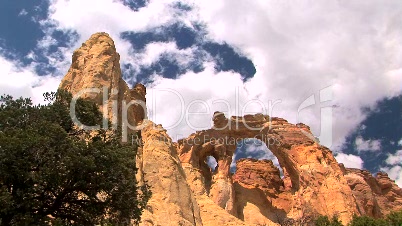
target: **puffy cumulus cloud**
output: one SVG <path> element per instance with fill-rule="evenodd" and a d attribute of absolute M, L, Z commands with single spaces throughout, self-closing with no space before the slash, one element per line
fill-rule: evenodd
<path fill-rule="evenodd" d="M 205 70 L 199 73 L 189 72 L 180 76 L 176 79 L 170 79 L 161 77 L 157 75 L 151 80 L 155 81 L 147 87 L 147 104 L 149 111 L 149 118 L 154 121 L 162 124 L 168 131 L 174 140 L 187 136 L 192 132 L 211 128 L 212 124 L 212 116 L 215 111 L 221 111 L 228 117 L 232 115 L 240 115 L 252 113 L 264 112 L 268 113 L 268 104 L 255 99 L 249 99 L 248 91 L 245 87 L 240 74 L 229 72 L 215 72 L 214 64 L 207 61 L 204 65 Z"/>
<path fill-rule="evenodd" d="M 0 85 L 1 95 L 6 94 L 13 96 L 14 98 L 25 97 L 30 97 L 35 104 L 44 103 L 43 97 L 43 93 L 46 92 L 56 91 L 61 78 L 57 77 L 47 76 L 38 76 L 35 72 L 33 68 L 21 68 L 18 66 L 19 62 L 10 61 L 4 58 L 0 57 Z"/>
<path fill-rule="evenodd" d="M 157 62 L 161 55 L 167 53 L 171 54 L 174 59 L 180 63 L 178 64 L 184 65 L 188 64 L 193 56 L 192 49 L 190 48 L 179 50 L 175 42 L 154 42 L 146 45 L 144 52 L 132 54 L 134 58 L 139 65 L 145 66 L 151 66 L 151 64 Z"/>
<path fill-rule="evenodd" d="M 207 156 L 206 162 L 207 164 L 211 169 L 213 172 L 216 168 L 217 164 L 217 162 L 215 158 L 211 156 Z"/>
<path fill-rule="evenodd" d="M 96 32 L 102 31 L 109 32 L 117 41 L 121 31 L 141 31 L 156 26 L 167 23 L 172 20 L 174 13 L 173 9 L 167 6 L 174 1 L 152 1 L 145 7 L 141 8 L 137 11 L 133 11 L 127 6 L 118 1 L 108 0 L 90 0 L 86 1 L 72 0 L 54 0 L 51 2 L 50 11 L 51 11 L 49 19 L 53 20 L 60 28 L 75 30 L 79 34 L 81 35 L 83 40 Z"/>
<path fill-rule="evenodd" d="M 402 187 L 402 167 L 401 165 L 397 165 L 395 166 L 389 167 L 385 167 L 381 168 L 381 170 L 387 173 L 390 178 L 394 180 L 396 184 L 400 187 Z"/>
<path fill-rule="evenodd" d="M 62 31 L 68 33 L 72 31 L 78 35 L 78 40 L 75 40 L 74 44 L 60 51 L 65 54 L 63 58 L 70 59 L 72 52 L 76 48 L 93 34 L 100 31 L 109 33 L 114 40 L 121 57 L 122 62 L 127 63 L 132 63 L 135 67 L 139 65 L 138 58 L 142 56 L 141 61 L 148 62 L 163 52 L 154 48 L 158 45 L 155 44 L 147 48 L 147 53 L 151 54 L 146 56 L 141 55 L 137 56 L 133 54 L 133 48 L 129 42 L 121 38 L 121 33 L 126 31 L 139 32 L 151 30 L 156 27 L 172 24 L 176 21 L 180 20 L 185 24 L 191 24 L 190 18 L 185 17 L 186 13 L 180 13 L 174 5 L 176 1 L 172 0 L 165 1 L 161 0 L 150 1 L 145 7 L 142 7 L 135 11 L 121 1 L 107 0 L 90 0 L 86 1 L 72 0 L 52 0 L 49 9 L 49 17 L 45 20 L 41 21 L 42 27 L 46 34 L 45 38 L 38 44 L 44 46 L 58 40 L 50 37 L 54 31 Z M 165 50 L 172 50 L 168 45 L 159 45 L 159 47 L 165 48 Z"/>
<path fill-rule="evenodd" d="M 28 12 L 24 9 L 23 9 L 19 12 L 18 16 L 24 16 L 28 15 Z"/>
<path fill-rule="evenodd" d="M 397 150 L 396 153 L 392 154 L 388 154 L 388 158 L 384 162 L 388 165 L 381 168 L 382 171 L 386 172 L 391 179 L 395 180 L 395 183 L 400 187 L 402 187 L 402 150 Z"/>
<path fill-rule="evenodd" d="M 30 51 L 26 57 L 27 58 L 33 60 L 30 66 L 38 68 L 44 67 L 45 68 L 54 68 L 54 74 L 58 76 L 64 75 L 67 71 L 70 65 L 73 52 L 77 44 L 77 35 L 74 31 L 66 30 L 61 30 L 53 25 L 50 21 L 44 20 L 39 22 L 44 33 L 45 34 L 43 38 L 37 41 L 37 44 L 34 50 Z M 47 61 L 41 63 L 41 58 L 45 58 Z"/>
<path fill-rule="evenodd" d="M 374 107 L 376 102 L 382 98 L 396 95 L 401 92 L 402 70 L 400 63 L 402 59 L 402 28 L 400 24 L 402 12 L 402 2 L 398 1 L 379 2 L 375 1 L 326 1 L 313 4 L 309 1 L 248 1 L 244 0 L 236 1 L 225 0 L 219 2 L 208 0 L 197 2 L 198 14 L 207 24 L 209 38 L 226 42 L 237 47 L 256 64 L 257 74 L 245 84 L 252 97 L 257 97 L 263 101 L 270 99 L 281 99 L 282 103 L 276 109 L 277 116 L 285 117 L 293 122 L 297 121 L 297 107 L 312 94 L 316 94 L 316 102 L 319 102 L 318 91 L 331 85 L 333 92 L 332 105 L 336 106 L 333 110 L 333 133 L 334 143 L 331 148 L 336 148 L 343 143 L 343 138 L 363 120 L 365 116 L 361 111 L 361 107 Z M 320 119 L 319 103 L 310 111 L 304 111 L 303 121 L 312 126 L 314 133 L 320 135 Z"/>
<path fill-rule="evenodd" d="M 122 63 L 130 63 L 137 69 L 142 65 L 148 66 L 159 59 L 163 54 L 167 54 L 180 64 L 185 66 L 192 57 L 193 49 L 178 49 L 175 43 L 149 43 L 143 52 L 136 52 L 128 41 L 121 38 L 121 33 L 127 31 L 138 32 L 151 30 L 156 27 L 172 24 L 179 20 L 184 24 L 191 26 L 191 19 L 177 9 L 174 0 L 167 1 L 163 0 L 152 1 L 144 7 L 140 8 L 136 11 L 132 10 L 129 6 L 120 1 L 108 0 L 91 0 L 87 1 L 69 0 L 50 0 L 48 18 L 38 21 L 45 35 L 42 39 L 38 40 L 35 48 L 25 58 L 33 62 L 24 69 L 19 69 L 16 62 L 1 63 L 7 65 L 1 70 L 18 72 L 18 78 L 3 80 L 2 90 L 7 91 L 8 87 L 18 86 L 26 88 L 10 89 L 16 95 L 32 96 L 39 101 L 43 90 L 50 91 L 57 89 L 61 76 L 66 73 L 70 65 L 73 51 L 94 33 L 101 31 L 108 32 L 115 41 L 116 47 L 121 56 Z M 38 78 L 38 69 L 44 76 Z M 28 84 L 34 83 L 34 89 Z M 55 71 L 48 71 L 50 66 Z M 48 60 L 43 62 L 43 57 Z M 1 75 L 9 75 L 8 72 Z"/>
<path fill-rule="evenodd" d="M 363 167 L 363 163 L 364 163 L 362 159 L 358 156 L 350 154 L 338 153 L 335 157 L 338 162 L 343 163 L 345 167 L 349 168 L 353 168 L 362 169 Z"/>
<path fill-rule="evenodd" d="M 264 159 L 273 160 L 274 164 L 279 167 L 279 163 L 276 157 L 268 148 L 265 143 L 258 141 L 260 140 L 252 139 L 247 139 L 244 144 L 246 145 L 246 148 L 244 154 L 248 155 L 247 156 L 247 158 L 253 158 Z"/>
<path fill-rule="evenodd" d="M 273 163 L 279 170 L 282 176 L 283 176 L 283 171 L 276 156 L 271 152 L 265 143 L 257 139 L 253 138 L 247 138 L 249 139 L 244 139 L 238 142 L 236 150 L 232 158 L 232 162 L 230 166 L 233 173 L 236 169 L 236 161 L 242 158 L 249 158 L 263 160 L 261 159 L 271 160 Z"/>
<path fill-rule="evenodd" d="M 398 141 L 398 145 L 401 146 L 402 146 L 402 138 Z"/>
<path fill-rule="evenodd" d="M 366 140 L 362 138 L 364 137 L 359 136 L 357 138 L 356 136 L 355 142 L 356 148 L 358 152 L 365 151 L 379 151 L 381 148 L 381 141 L 379 140 Z"/>
<path fill-rule="evenodd" d="M 395 154 L 388 154 L 388 158 L 386 159 L 386 163 L 389 165 L 395 165 L 397 164 L 402 165 L 402 150 L 398 150 Z"/>

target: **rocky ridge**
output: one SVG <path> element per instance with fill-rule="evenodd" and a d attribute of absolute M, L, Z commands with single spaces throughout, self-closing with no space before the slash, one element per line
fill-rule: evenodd
<path fill-rule="evenodd" d="M 402 189 L 397 186 L 388 176 L 385 172 L 380 172 L 373 176 L 369 171 L 365 170 L 346 168 L 341 164 L 340 164 L 343 169 L 344 175 L 351 189 L 356 201 L 357 206 L 361 215 L 366 215 L 372 217 L 379 218 L 388 214 L 392 211 L 402 207 Z"/>
<path fill-rule="evenodd" d="M 94 101 L 113 123 L 121 125 L 132 125 L 129 132 L 140 128 L 142 143 L 138 151 L 137 164 L 139 171 L 137 178 L 140 183 L 149 182 L 153 195 L 142 217 L 142 225 L 280 225 L 290 219 L 296 220 L 321 215 L 338 215 L 344 223 L 349 221 L 353 214 L 381 217 L 390 211 L 402 208 L 402 190 L 382 172 L 373 177 L 367 170 L 348 169 L 337 163 L 331 151 L 305 135 L 311 133 L 309 127 L 303 124 L 294 125 L 284 119 L 266 116 L 261 114 L 227 118 L 223 113 L 217 112 L 213 115 L 214 126 L 210 129 L 193 133 L 187 138 L 173 142 L 161 125 L 156 125 L 147 119 L 145 103 L 146 88 L 138 83 L 131 90 L 121 77 L 119 57 L 112 39 L 105 33 L 96 33 L 74 52 L 70 69 L 59 86 L 71 93 Z M 232 175 L 230 168 L 237 141 L 245 138 L 257 138 L 264 142 L 278 159 L 284 174 L 282 178 L 278 169 L 270 160 L 241 159 L 237 161 L 237 171 Z M 206 163 L 207 156 L 213 156 L 219 164 L 213 172 Z"/>

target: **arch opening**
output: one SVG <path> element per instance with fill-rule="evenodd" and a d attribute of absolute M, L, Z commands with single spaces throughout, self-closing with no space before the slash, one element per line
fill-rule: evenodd
<path fill-rule="evenodd" d="M 282 179 L 284 175 L 282 167 L 281 167 L 277 158 L 269 149 L 266 144 L 262 141 L 256 138 L 246 138 L 244 139 L 243 139 L 237 143 L 236 149 L 233 155 L 232 160 L 230 167 L 230 171 L 233 175 L 236 171 L 236 161 L 242 158 L 246 158 L 260 160 L 271 160 L 275 166 L 279 169 L 281 177 Z"/>
<path fill-rule="evenodd" d="M 213 156 L 209 155 L 211 156 L 207 156 L 205 162 L 211 170 L 212 173 L 216 171 L 217 167 L 218 163 L 217 165 L 217 161 Z"/>
<path fill-rule="evenodd" d="M 215 157 L 211 154 L 213 153 L 207 153 L 206 156 L 201 159 L 200 160 L 200 167 L 202 171 L 202 175 L 204 176 L 205 182 L 204 180 L 205 185 L 205 189 L 208 195 L 209 195 L 212 184 L 212 180 L 214 173 L 215 175 L 218 169 L 218 160 L 216 156 Z"/>

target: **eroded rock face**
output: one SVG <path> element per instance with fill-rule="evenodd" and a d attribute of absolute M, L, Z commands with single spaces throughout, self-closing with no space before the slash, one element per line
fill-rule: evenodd
<path fill-rule="evenodd" d="M 121 76 L 120 61 L 120 57 L 117 52 L 113 41 L 107 33 L 96 33 L 89 38 L 80 48 L 74 51 L 72 59 L 72 63 L 69 70 L 58 87 L 70 92 L 74 95 L 91 100 L 98 104 L 103 113 L 107 112 L 107 118 L 116 125 L 128 124 L 134 127 L 146 117 L 145 98 L 146 91 L 144 86 L 140 84 L 135 85 L 133 89 L 129 89 L 126 83 Z M 106 111 L 103 111 L 105 106 Z"/>
<path fill-rule="evenodd" d="M 142 137 L 144 144 L 139 154 L 141 157 L 137 162 L 145 180 L 151 186 L 152 196 L 148 203 L 147 207 L 143 214 L 140 225 L 148 226 L 149 225 L 169 225 L 174 226 L 181 225 L 185 226 L 202 225 L 199 207 L 186 181 L 184 172 L 182 168 L 174 145 L 164 129 L 160 125 L 156 125 L 150 121 L 145 121 L 146 126 L 141 131 Z"/>
<path fill-rule="evenodd" d="M 234 216 L 242 218 L 247 222 L 245 212 L 237 209 L 236 198 L 236 193 L 254 194 L 249 192 L 251 181 L 244 180 L 235 187 L 229 170 L 233 155 L 236 148 L 237 140 L 248 138 L 257 138 L 264 142 L 277 158 L 284 172 L 284 178 L 277 196 L 273 198 L 267 195 L 264 202 L 254 203 L 256 212 L 249 214 L 261 214 L 272 223 L 280 222 L 284 217 L 296 219 L 312 215 L 338 215 L 343 222 L 348 222 L 354 214 L 358 213 L 353 196 L 341 169 L 329 149 L 308 138 L 307 134 L 311 134 L 309 128 L 304 124 L 294 125 L 281 118 L 272 118 L 260 114 L 241 117 L 234 117 L 227 119 L 222 113 L 216 112 L 213 119 L 215 128 L 197 132 L 178 142 L 178 148 L 179 156 L 186 173 L 188 182 L 195 194 L 201 194 L 209 196 L 213 201 Z M 210 155 L 217 159 L 218 165 L 216 171 L 212 174 L 206 166 L 205 158 Z M 274 216 L 265 213 L 257 212 L 266 206 L 283 211 Z M 255 182 L 255 190 L 263 191 Z M 236 182 L 240 180 L 240 175 L 235 175 Z"/>
<path fill-rule="evenodd" d="M 386 173 L 380 172 L 374 177 L 369 171 L 365 170 L 346 168 L 344 170 L 346 179 L 354 194 L 360 215 L 365 215 L 377 218 L 383 217 L 392 211 L 396 211 L 402 208 L 402 189 L 397 186 L 394 181 L 391 180 Z"/>
<path fill-rule="evenodd" d="M 237 170 L 233 176 L 235 195 L 235 200 L 238 217 L 246 222 L 257 225 L 275 225 L 275 223 L 279 224 L 286 216 L 286 211 L 283 209 L 289 209 L 290 206 L 285 207 L 276 202 L 276 200 L 287 200 L 283 204 L 287 205 L 293 202 L 288 198 L 291 198 L 290 193 L 284 192 L 284 183 L 280 176 L 280 173 L 277 167 L 269 160 L 241 159 L 236 162 Z"/>
<path fill-rule="evenodd" d="M 237 170 L 236 171 L 232 178 L 234 183 L 238 183 L 245 187 L 253 187 L 258 188 L 266 194 L 270 196 L 275 196 L 284 190 L 284 184 L 281 178 L 279 169 L 275 166 L 271 160 L 260 160 L 250 159 L 244 158 L 246 159 L 239 159 L 236 163 Z"/>

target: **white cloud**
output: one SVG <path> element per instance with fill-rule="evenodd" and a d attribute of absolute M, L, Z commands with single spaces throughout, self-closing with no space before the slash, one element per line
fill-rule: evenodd
<path fill-rule="evenodd" d="M 402 11 L 402 2 L 398 1 L 377 2 L 373 1 L 327 1 L 312 5 L 307 1 L 292 2 L 288 1 L 232 1 L 228 0 L 219 2 L 208 0 L 198 2 L 200 17 L 207 22 L 210 38 L 227 42 L 238 47 L 256 63 L 257 71 L 255 77 L 245 84 L 250 93 L 264 101 L 268 99 L 281 99 L 282 103 L 277 108 L 276 114 L 295 123 L 297 115 L 296 109 L 305 98 L 332 84 L 334 95 L 333 104 L 339 106 L 334 109 L 333 119 L 335 148 L 343 142 L 343 138 L 363 120 L 364 116 L 360 110 L 362 106 L 374 107 L 376 101 L 384 97 L 397 95 L 401 92 L 402 70 L 400 63 L 402 59 L 402 45 L 399 41 L 402 37 L 402 29 L 400 22 Z M 304 121 L 311 126 L 314 132 L 319 135 L 319 108 L 313 108 L 310 115 L 303 117 Z"/>
<path fill-rule="evenodd" d="M 188 67 L 190 63 L 194 60 L 194 52 L 197 50 L 194 48 L 178 49 L 178 48 L 175 42 L 154 42 L 147 44 L 142 52 L 138 52 L 132 51 L 129 62 L 138 70 L 140 70 L 140 67 L 148 67 L 155 63 L 164 55 L 165 55 L 172 61 L 177 63 L 179 67 L 186 68 Z M 132 79 L 135 80 L 134 76 Z"/>
<path fill-rule="evenodd" d="M 398 141 L 398 145 L 401 146 L 402 146 L 402 138 Z"/>
<path fill-rule="evenodd" d="M 402 150 L 397 150 L 395 154 L 391 154 L 389 153 L 387 158 L 385 161 L 388 166 L 382 167 L 381 170 L 387 173 L 389 177 L 393 180 L 395 180 L 395 183 L 400 187 L 402 187 Z"/>
<path fill-rule="evenodd" d="M 402 187 L 402 166 L 398 165 L 391 167 L 387 167 L 381 168 L 381 170 L 387 173 L 390 178 L 390 179 L 395 180 L 395 183 L 400 187 Z"/>
<path fill-rule="evenodd" d="M 386 163 L 389 165 L 394 165 L 398 164 L 402 165 L 402 150 L 398 150 L 395 154 L 388 154 L 388 158 L 386 159 Z"/>
<path fill-rule="evenodd" d="M 227 117 L 241 114 L 240 112 L 248 113 L 254 113 L 261 112 L 261 106 L 248 102 L 248 95 L 240 75 L 232 72 L 222 72 L 216 73 L 213 64 L 209 62 L 204 63 L 205 70 L 199 73 L 189 72 L 181 76 L 175 80 L 164 78 L 157 76 L 153 78 L 155 82 L 148 87 L 147 94 L 147 104 L 149 111 L 149 118 L 152 120 L 162 124 L 168 131 L 174 140 L 184 137 L 195 131 L 212 128 L 212 116 L 215 111 L 221 111 L 225 113 Z M 190 112 L 203 112 L 203 114 L 187 114 Z M 241 108 L 236 107 L 237 102 Z M 244 105 L 246 108 L 242 112 Z M 246 106 L 247 101 L 250 105 Z"/>
<path fill-rule="evenodd" d="M 52 30 L 74 31 L 80 36 L 78 41 L 68 51 L 64 51 L 67 59 L 71 59 L 72 50 L 77 48 L 94 33 L 99 32 L 108 32 L 114 40 L 117 48 L 121 56 L 121 61 L 137 65 L 138 56 L 133 56 L 133 50 L 131 44 L 127 41 L 120 38 L 121 32 L 130 31 L 136 32 L 145 31 L 158 27 L 171 24 L 180 19 L 185 15 L 178 15 L 172 6 L 173 0 L 158 0 L 150 1 L 146 7 L 141 8 L 137 11 L 133 11 L 127 6 L 118 1 L 108 0 L 89 0 L 85 1 L 75 0 L 52 0 L 50 6 L 50 11 L 49 18 L 41 22 L 43 29 L 50 29 L 47 35 L 44 39 L 44 43 L 51 41 L 50 35 Z"/>
<path fill-rule="evenodd" d="M 67 29 L 71 29 L 75 30 L 85 38 L 96 32 L 102 31 L 109 32 L 114 35 L 119 35 L 120 32 L 125 31 L 138 31 L 168 23 L 168 22 L 172 20 L 174 13 L 172 7 L 166 7 L 174 1 L 151 1 L 145 8 L 140 8 L 138 12 L 132 11 L 129 7 L 124 5 L 117 1 L 107 0 L 89 0 L 85 1 L 73 0 L 68 1 L 64 0 L 56 0 L 52 2 L 50 9 L 52 12 L 50 18 L 56 21 L 60 27 Z"/>
<path fill-rule="evenodd" d="M 381 141 L 379 140 L 365 140 L 360 136 L 358 136 L 357 138 L 356 136 L 355 143 L 357 151 L 379 151 L 381 148 Z"/>
<path fill-rule="evenodd" d="M 25 16 L 29 13 L 24 9 L 23 9 L 19 12 L 18 16 Z"/>
<path fill-rule="evenodd" d="M 353 168 L 362 169 L 363 167 L 363 160 L 358 156 L 350 154 L 339 153 L 335 156 L 336 160 L 340 163 L 343 163 L 345 167 L 349 168 Z"/>
<path fill-rule="evenodd" d="M 209 167 L 214 170 L 215 170 L 215 168 L 217 165 L 216 159 L 215 158 L 211 156 L 207 156 L 206 162 Z"/>
<path fill-rule="evenodd" d="M 385 163 L 389 166 L 383 167 L 382 166 L 381 170 L 387 173 L 390 179 L 395 180 L 395 183 L 400 187 L 402 187 L 402 150 L 398 150 L 395 154 L 388 154 L 388 158 L 385 161 Z"/>
<path fill-rule="evenodd" d="M 37 76 L 33 69 L 34 68 L 19 68 L 17 62 L 10 61 L 4 58 L 0 57 L 0 85 L 1 95 L 6 94 L 13 96 L 14 98 L 25 97 L 31 97 L 32 101 L 36 104 L 40 103 L 44 103 L 42 94 L 45 92 L 57 91 L 56 90 L 60 81 L 60 77 L 44 76 Z"/>
<path fill-rule="evenodd" d="M 232 168 L 236 166 L 236 155 L 238 155 L 240 151 L 244 151 L 244 152 L 240 154 L 245 155 L 246 158 L 251 158 L 261 160 L 265 159 L 267 160 L 271 160 L 275 166 L 279 169 L 281 175 L 283 176 L 283 171 L 276 156 L 270 151 L 265 143 L 260 141 L 260 140 L 252 138 L 248 138 L 250 139 L 245 139 L 240 143 L 237 146 L 236 152 L 234 154 L 232 158 L 232 162 L 230 166 Z"/>

